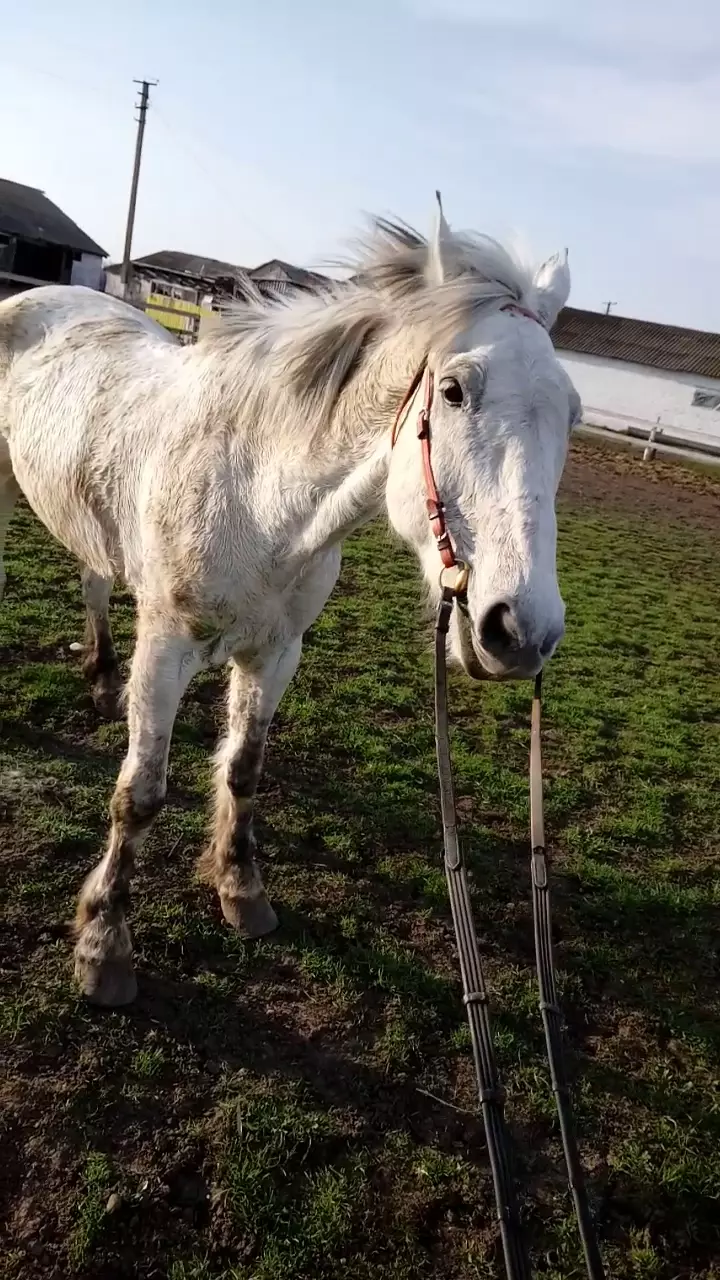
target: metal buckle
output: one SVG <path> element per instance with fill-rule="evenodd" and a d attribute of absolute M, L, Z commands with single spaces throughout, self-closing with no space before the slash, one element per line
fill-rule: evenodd
<path fill-rule="evenodd" d="M 454 566 L 444 566 L 441 571 L 439 579 L 441 590 L 448 590 L 457 596 L 464 594 L 467 588 L 470 570 L 469 567 L 465 562 L 458 560 Z M 447 581 L 446 575 L 452 573 L 456 575 L 454 583 Z"/>

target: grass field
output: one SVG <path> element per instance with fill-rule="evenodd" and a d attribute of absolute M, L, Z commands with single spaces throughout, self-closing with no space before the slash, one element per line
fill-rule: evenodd
<path fill-rule="evenodd" d="M 0 610 L 0 867 L 3 894 L 0 1125 L 1 1277 L 166 1277 L 170 1280 L 469 1280 L 501 1277 L 484 1135 L 479 1119 L 441 862 L 433 747 L 431 658 L 414 567 L 377 525 L 350 540 L 340 587 L 308 639 L 303 663 L 274 725 L 259 808 L 260 852 L 282 929 L 259 944 L 242 943 L 221 922 L 216 899 L 194 881 L 193 865 L 204 838 L 210 755 L 222 716 L 223 673 L 198 678 L 180 711 L 171 760 L 169 802 L 142 854 L 132 912 L 141 995 L 128 1011 L 103 1013 L 84 1007 L 71 988 L 68 921 L 82 877 L 97 857 L 125 728 L 98 720 L 68 645 L 83 632 L 77 568 L 22 509 L 9 534 L 7 598 Z M 720 561 L 716 523 L 693 520 L 693 487 L 687 479 L 671 524 L 642 512 L 566 495 L 561 507 L 560 580 L 568 605 L 568 636 L 548 673 L 545 711 L 546 819 L 554 863 L 557 958 L 568 1029 L 580 1140 L 609 1273 L 616 1280 L 720 1278 Z M 583 1275 L 566 1189 L 534 985 L 527 852 L 528 686 L 476 687 L 457 675 L 451 689 L 457 788 L 523 1190 L 522 1202 L 538 1273 L 553 1280 Z M 118 595 L 113 620 L 124 657 L 133 631 L 130 600 Z M 587 474 L 605 467 L 601 453 L 582 446 Z"/>

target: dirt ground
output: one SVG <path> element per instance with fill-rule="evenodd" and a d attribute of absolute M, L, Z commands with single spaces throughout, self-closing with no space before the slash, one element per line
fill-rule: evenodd
<path fill-rule="evenodd" d="M 568 459 L 560 489 L 561 500 L 573 506 L 596 506 L 605 511 L 613 509 L 621 513 L 644 514 L 662 521 L 678 521 L 712 529 L 720 529 L 720 468 L 686 465 L 680 462 L 657 459 L 653 463 L 641 464 L 639 450 L 584 438 L 575 440 Z"/>

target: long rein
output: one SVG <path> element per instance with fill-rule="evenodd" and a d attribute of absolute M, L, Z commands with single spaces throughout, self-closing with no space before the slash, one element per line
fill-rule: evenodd
<path fill-rule="evenodd" d="M 487 992 L 473 917 L 467 873 L 459 843 L 449 735 L 446 642 L 454 605 L 464 606 L 470 568 L 455 557 L 432 467 L 431 442 L 432 373 L 426 364 L 417 372 L 397 413 L 392 431 L 392 447 L 422 385 L 423 401 L 417 420 L 417 437 L 420 444 L 427 511 L 443 568 L 440 576 L 441 594 L 435 625 L 435 735 L 443 831 L 444 861 L 475 1067 L 477 1086 L 484 1122 L 507 1280 L 530 1280 L 532 1273 L 516 1195 L 511 1143 L 505 1117 L 505 1096 L 495 1055 Z M 593 1224 L 576 1140 L 562 1040 L 562 1015 L 558 1000 L 554 968 L 548 866 L 544 833 L 541 734 L 542 675 L 537 675 L 532 703 L 530 759 L 530 860 L 537 978 L 548 1061 L 562 1138 L 565 1162 L 589 1280 L 603 1280 L 605 1275 Z M 541 323 L 533 313 L 509 303 L 506 308 Z"/>

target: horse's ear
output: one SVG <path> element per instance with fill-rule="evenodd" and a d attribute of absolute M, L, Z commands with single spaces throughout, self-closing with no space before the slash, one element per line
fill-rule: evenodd
<path fill-rule="evenodd" d="M 558 253 L 549 258 L 537 271 L 534 278 L 535 306 L 540 317 L 548 329 L 552 328 L 559 313 L 568 300 L 571 282 L 568 261 L 568 252 L 566 248 L 562 254 Z"/>
<path fill-rule="evenodd" d="M 427 277 L 430 284 L 440 285 L 452 275 L 451 264 L 453 240 L 452 233 L 444 215 L 440 191 L 436 189 L 437 208 L 433 233 L 429 241 L 428 250 Z"/>

